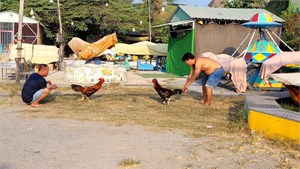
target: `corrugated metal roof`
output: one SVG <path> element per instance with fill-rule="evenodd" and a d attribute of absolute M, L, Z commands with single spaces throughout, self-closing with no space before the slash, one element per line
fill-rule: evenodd
<path fill-rule="evenodd" d="M 257 13 L 266 13 L 270 14 L 274 22 L 283 22 L 285 21 L 281 18 L 264 9 L 255 9 L 235 8 L 218 8 L 204 7 L 188 6 L 184 6 L 180 5 L 176 11 L 177 11 L 181 9 L 182 10 L 193 19 L 201 19 L 222 20 L 243 21 L 249 21 L 252 16 Z M 176 15 L 177 12 L 175 12 L 173 16 Z"/>
<path fill-rule="evenodd" d="M 4 11 L 0 12 L 0 22 L 14 23 L 18 23 L 19 19 L 19 14 L 11 11 Z M 28 17 L 26 17 L 24 15 L 23 19 L 23 23 L 38 23 L 38 21 Z"/>

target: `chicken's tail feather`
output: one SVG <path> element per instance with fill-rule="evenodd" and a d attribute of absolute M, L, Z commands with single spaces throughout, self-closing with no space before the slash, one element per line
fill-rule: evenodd
<path fill-rule="evenodd" d="M 82 86 L 74 84 L 71 84 L 71 87 L 73 90 L 78 92 L 81 91 L 82 87 Z"/>
<path fill-rule="evenodd" d="M 182 94 L 182 90 L 180 89 L 175 89 L 173 90 L 175 94 Z"/>

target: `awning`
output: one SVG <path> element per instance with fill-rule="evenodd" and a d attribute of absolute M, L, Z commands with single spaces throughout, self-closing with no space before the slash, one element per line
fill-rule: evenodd
<path fill-rule="evenodd" d="M 117 54 L 120 53 L 135 55 L 144 55 L 163 56 L 167 56 L 167 52 L 168 46 L 167 44 L 160 44 L 154 43 L 147 41 L 143 41 L 141 42 L 136 43 L 132 44 L 118 43 L 110 50 L 115 51 L 113 52 Z"/>
<path fill-rule="evenodd" d="M 183 20 L 185 21 L 181 21 L 169 23 L 159 25 L 153 26 L 152 27 L 154 28 L 166 26 L 172 25 L 170 26 L 182 25 L 186 24 L 193 23 L 193 29 L 194 27 L 194 22 L 196 21 L 192 20 Z"/>

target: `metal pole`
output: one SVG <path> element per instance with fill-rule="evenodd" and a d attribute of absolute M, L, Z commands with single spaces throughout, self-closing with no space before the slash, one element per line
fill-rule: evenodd
<path fill-rule="evenodd" d="M 150 5 L 151 0 L 148 0 L 148 16 L 149 22 L 148 20 L 149 24 L 149 41 L 151 42 L 152 41 L 152 37 L 151 24 L 151 3 Z"/>
<path fill-rule="evenodd" d="M 243 55 L 243 59 L 244 58 L 247 52 L 248 47 L 250 46 L 256 31 L 257 30 L 254 30 L 249 42 Z"/>
<path fill-rule="evenodd" d="M 235 54 L 244 43 L 245 41 L 253 31 L 253 28 L 248 34 L 237 48 L 235 51 L 231 56 L 233 57 Z"/>
<path fill-rule="evenodd" d="M 61 15 L 60 4 L 59 0 L 57 0 L 57 10 L 58 14 L 59 26 L 59 39 L 60 43 L 59 54 L 58 69 L 58 70 L 62 70 L 63 69 L 63 65 L 64 51 L 65 44 L 64 39 L 64 37 L 62 25 Z"/>
<path fill-rule="evenodd" d="M 277 44 L 269 32 L 267 28 L 266 30 L 267 34 L 268 34 L 272 41 L 280 51 L 281 53 L 282 51 Z"/>
<path fill-rule="evenodd" d="M 287 47 L 292 51 L 294 52 L 294 50 L 288 45 L 278 36 L 272 31 L 270 29 L 269 31 L 277 38 L 285 45 L 287 46 L 285 47 Z M 268 28 L 267 31 L 269 33 L 268 30 Z M 276 44 L 275 41 L 274 43 Z M 270 36 L 271 35 L 269 35 L 269 36 Z M 279 47 L 278 46 L 278 48 L 279 48 Z"/>
<path fill-rule="evenodd" d="M 19 14 L 18 29 L 17 46 L 17 58 L 15 59 L 16 63 L 16 69 L 17 67 L 16 74 L 16 83 L 20 84 L 20 67 L 21 61 L 22 45 L 22 34 L 23 18 L 24 4 L 24 0 L 20 0 L 19 7 Z"/>

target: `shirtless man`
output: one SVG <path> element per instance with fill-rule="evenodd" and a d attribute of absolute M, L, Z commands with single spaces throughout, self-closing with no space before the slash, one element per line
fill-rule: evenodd
<path fill-rule="evenodd" d="M 204 106 L 210 106 L 212 97 L 212 92 L 213 94 L 212 88 L 217 86 L 223 76 L 224 70 L 221 64 L 214 60 L 206 57 L 196 56 L 190 53 L 187 53 L 183 55 L 182 60 L 184 62 L 188 65 L 192 67 L 191 71 L 183 88 L 183 93 L 186 93 L 191 83 L 193 83 L 199 76 L 202 70 L 204 72 L 205 76 L 202 80 L 203 99 L 200 100 L 200 103 L 204 104 Z"/>

